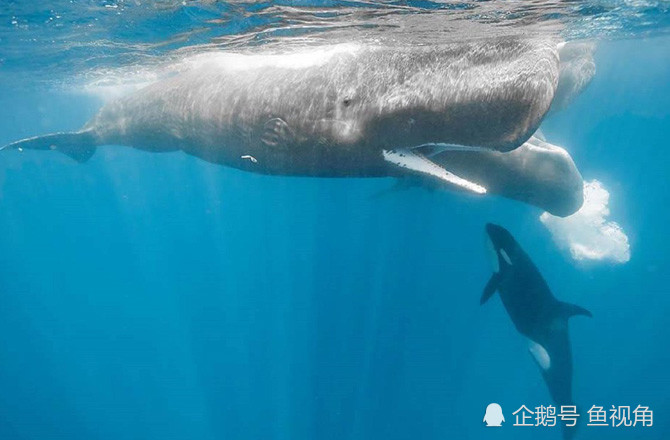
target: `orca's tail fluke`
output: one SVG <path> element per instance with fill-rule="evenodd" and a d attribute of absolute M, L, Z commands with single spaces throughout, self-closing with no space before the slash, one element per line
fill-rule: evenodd
<path fill-rule="evenodd" d="M 4 146 L 0 150 L 13 149 L 58 150 L 80 163 L 86 162 L 93 155 L 98 144 L 96 137 L 91 131 L 83 130 L 84 131 L 73 132 L 55 133 L 46 135 L 23 139 Z"/>

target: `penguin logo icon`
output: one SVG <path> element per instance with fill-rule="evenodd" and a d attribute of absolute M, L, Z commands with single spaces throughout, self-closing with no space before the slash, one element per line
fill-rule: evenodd
<path fill-rule="evenodd" d="M 503 421 L 505 423 L 505 419 L 503 415 L 501 406 L 496 403 L 492 403 L 487 406 L 483 421 L 485 422 L 487 427 L 500 427 Z"/>

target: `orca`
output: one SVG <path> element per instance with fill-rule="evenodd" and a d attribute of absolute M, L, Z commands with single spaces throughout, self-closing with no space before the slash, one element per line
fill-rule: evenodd
<path fill-rule="evenodd" d="M 479 303 L 484 304 L 497 290 L 503 304 L 517 330 L 529 340 L 529 351 L 539 367 L 550 394 L 557 407 L 557 413 L 561 406 L 573 405 L 572 390 L 573 363 L 568 328 L 568 321 L 570 317 L 578 315 L 592 317 L 591 312 L 579 306 L 560 301 L 552 293 L 543 277 L 535 265 L 511 234 L 503 227 L 489 223 L 485 227 L 488 242 L 491 246 L 494 272 L 485 287 Z M 574 435 L 575 427 L 566 427 L 563 432 L 563 439 L 571 439 Z"/>

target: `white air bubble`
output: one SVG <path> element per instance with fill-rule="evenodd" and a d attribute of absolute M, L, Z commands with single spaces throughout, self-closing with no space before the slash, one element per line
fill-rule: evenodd
<path fill-rule="evenodd" d="M 550 231 L 554 240 L 560 247 L 568 249 L 573 259 L 580 261 L 610 261 L 618 263 L 627 263 L 630 259 L 630 248 L 627 236 L 619 224 L 607 219 L 610 215 L 609 206 L 609 193 L 598 180 L 584 183 L 584 203 L 581 209 L 573 215 L 563 218 L 554 216 L 546 212 L 540 216 L 540 220 Z"/>

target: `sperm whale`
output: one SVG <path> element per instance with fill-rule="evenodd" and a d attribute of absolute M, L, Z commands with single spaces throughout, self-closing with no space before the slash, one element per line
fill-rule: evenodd
<path fill-rule="evenodd" d="M 559 57 L 556 43 L 549 39 L 508 37 L 429 46 L 382 46 L 351 44 L 294 49 L 281 52 L 260 51 L 242 54 L 221 53 L 202 56 L 198 65 L 177 75 L 159 81 L 104 106 L 80 131 L 50 134 L 17 141 L 3 148 L 58 150 L 81 162 L 88 160 L 100 145 L 124 145 L 152 152 L 181 151 L 214 163 L 265 174 L 312 176 L 398 176 L 413 174 L 478 193 L 486 193 L 486 188 L 451 171 L 447 160 L 437 163 L 421 151 L 429 144 L 432 151 L 511 151 L 525 143 L 536 130 L 551 104 L 559 77 Z"/>

